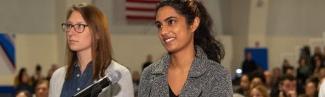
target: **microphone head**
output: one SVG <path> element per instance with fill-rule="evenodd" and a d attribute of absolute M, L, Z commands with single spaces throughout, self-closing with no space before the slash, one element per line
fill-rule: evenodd
<path fill-rule="evenodd" d="M 108 72 L 107 76 L 108 78 L 111 82 L 113 84 L 117 83 L 121 78 L 121 73 L 118 71 L 112 71 Z"/>

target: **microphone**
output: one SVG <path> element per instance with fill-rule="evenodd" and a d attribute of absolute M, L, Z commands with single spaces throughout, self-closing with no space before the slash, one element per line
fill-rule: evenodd
<path fill-rule="evenodd" d="M 120 79 L 121 77 L 121 73 L 118 71 L 111 71 L 113 72 L 108 72 L 107 75 L 100 79 L 94 83 L 88 86 L 79 92 L 74 95 L 73 97 L 90 97 L 90 96 L 92 92 L 93 88 L 96 88 L 101 90 L 106 87 L 113 84 L 117 83 Z M 98 91 L 99 94 L 102 91 Z M 101 87 L 98 87 L 99 86 Z"/>

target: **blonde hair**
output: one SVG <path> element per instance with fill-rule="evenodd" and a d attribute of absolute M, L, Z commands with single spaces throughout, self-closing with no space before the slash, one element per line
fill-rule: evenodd
<path fill-rule="evenodd" d="M 269 95 L 267 91 L 267 88 L 265 86 L 261 85 L 257 85 L 253 87 L 252 87 L 249 92 L 249 96 L 251 97 L 251 93 L 253 89 L 257 89 L 262 95 L 264 97 L 269 97 Z"/>

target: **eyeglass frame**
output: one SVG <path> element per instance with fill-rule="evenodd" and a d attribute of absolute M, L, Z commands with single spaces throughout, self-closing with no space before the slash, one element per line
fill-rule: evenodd
<path fill-rule="evenodd" d="M 78 23 L 78 24 L 64 23 L 62 23 L 61 26 L 63 31 L 66 32 L 66 33 L 71 31 L 71 28 L 75 29 L 73 30 L 75 31 L 79 33 L 80 33 L 84 32 L 85 28 L 89 26 L 90 25 L 84 24 Z M 82 30 L 80 30 L 80 27 L 82 27 Z M 79 28 L 75 28 L 79 26 L 80 26 Z M 67 26 L 70 25 L 70 27 Z"/>

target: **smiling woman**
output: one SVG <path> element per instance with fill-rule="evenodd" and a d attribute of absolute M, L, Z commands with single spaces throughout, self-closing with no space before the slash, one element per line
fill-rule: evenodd
<path fill-rule="evenodd" d="M 159 33 L 158 35 L 162 44 L 168 53 L 161 59 L 159 61 L 152 64 L 143 71 L 140 83 L 139 97 L 205 97 L 232 97 L 232 88 L 230 76 L 229 74 L 220 63 L 222 58 L 224 57 L 224 50 L 222 44 L 211 35 L 211 26 L 212 21 L 205 8 L 201 3 L 196 0 L 163 0 L 157 7 L 155 23 Z"/>

